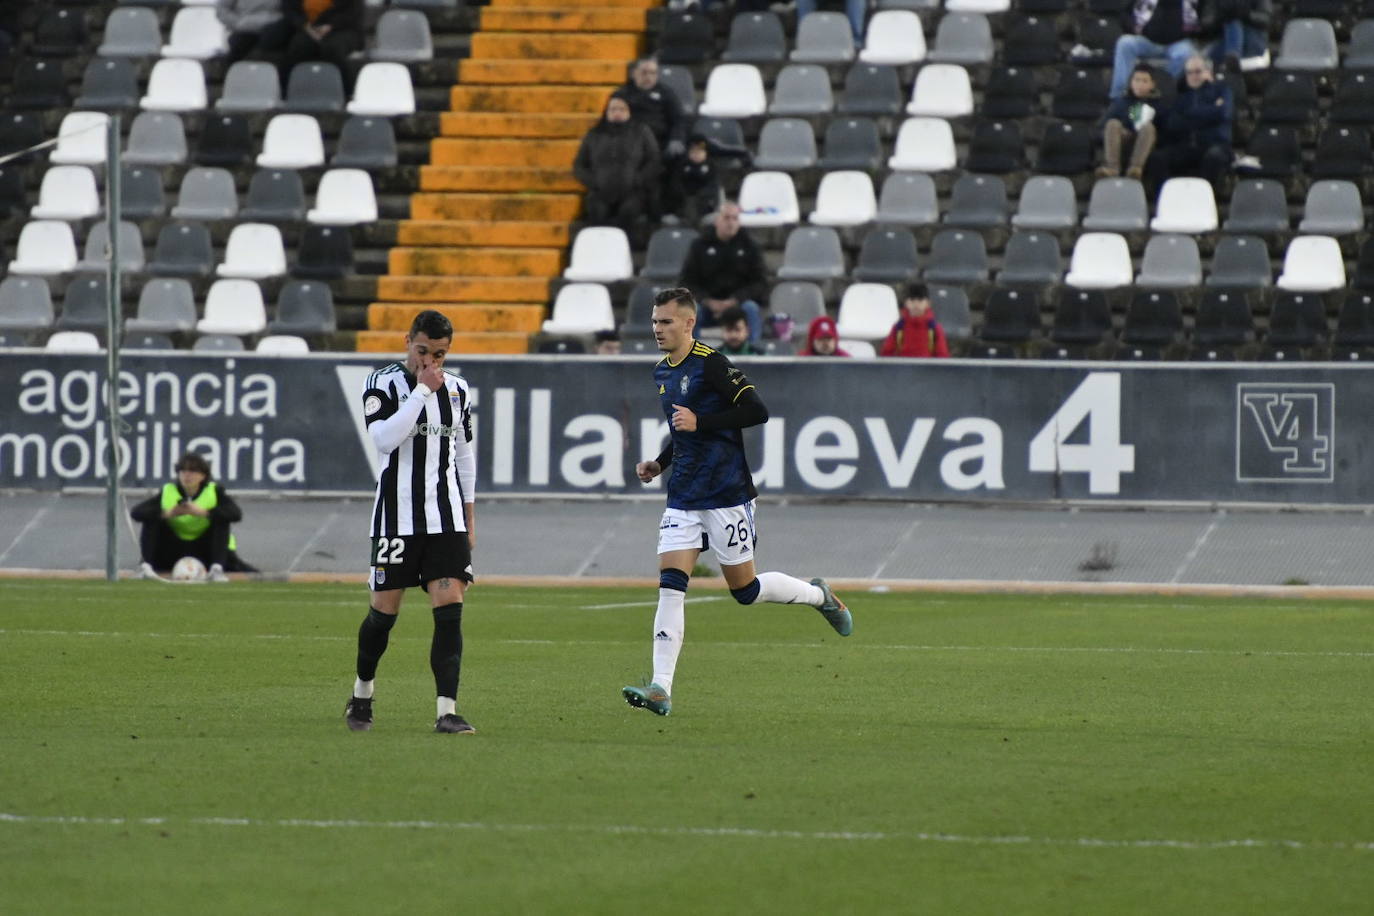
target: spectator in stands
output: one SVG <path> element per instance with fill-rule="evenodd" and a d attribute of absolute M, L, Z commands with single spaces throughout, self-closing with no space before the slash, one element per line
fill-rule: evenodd
<path fill-rule="evenodd" d="M 907 288 L 903 302 L 901 315 L 882 344 L 878 354 L 882 356 L 925 357 L 946 357 L 950 355 L 945 333 L 933 314 L 931 301 L 926 285 L 922 283 L 912 283 Z"/>
<path fill-rule="evenodd" d="M 759 303 L 765 291 L 766 272 L 762 253 L 747 231 L 740 224 L 740 209 L 737 203 L 727 200 L 718 208 L 712 225 L 703 229 L 700 237 L 693 241 L 685 260 L 679 283 L 691 290 L 698 303 L 697 329 L 718 326 L 722 313 L 737 305 L 744 311 L 749 327 L 749 339 L 756 343 L 761 339 L 762 324 Z"/>
<path fill-rule="evenodd" d="M 251 57 L 255 59 L 274 59 L 286 44 L 292 33 L 283 13 L 281 0 L 217 0 L 217 16 L 228 32 L 227 64 Z"/>
<path fill-rule="evenodd" d="M 803 356 L 826 356 L 847 357 L 851 355 L 839 347 L 839 336 L 834 319 L 825 314 L 812 319 L 809 327 L 806 346 L 797 354 Z"/>
<path fill-rule="evenodd" d="M 183 557 L 194 556 L 207 566 L 211 581 L 226 581 L 225 571 L 256 572 L 237 556 L 235 539 L 230 530 L 231 525 L 242 520 L 243 513 L 239 506 L 212 477 L 210 463 L 200 454 L 188 451 L 179 458 L 175 467 L 177 479 L 164 485 L 159 491 L 130 510 L 133 520 L 141 523 L 140 544 L 141 560 L 140 575 L 148 579 L 169 570 Z"/>
<path fill-rule="evenodd" d="M 1232 72 L 1265 69 L 1270 63 L 1267 41 L 1268 31 L 1272 17 L 1272 0 L 1215 0 L 1204 10 L 1202 28 L 1208 35 L 1216 35 L 1219 39 L 1208 49 L 1216 69 L 1225 72 L 1229 67 Z"/>
<path fill-rule="evenodd" d="M 671 88 L 659 82 L 660 68 L 654 57 L 645 57 L 636 61 L 631 71 L 631 77 L 618 92 L 629 104 L 633 119 L 649 127 L 667 160 L 683 155 L 688 125 L 688 119 L 678 98 Z"/>
<path fill-rule="evenodd" d="M 622 351 L 622 345 L 617 331 L 610 329 L 604 329 L 596 332 L 594 336 L 596 355 L 620 355 Z"/>
<path fill-rule="evenodd" d="M 1127 143 L 1132 143 L 1130 159 L 1126 171 L 1128 177 L 1140 180 L 1143 176 L 1143 169 L 1156 143 L 1157 129 L 1154 123 L 1160 104 L 1152 68 L 1143 63 L 1136 65 L 1131 75 L 1128 94 L 1109 103 L 1103 128 L 1103 164 L 1097 171 L 1098 177 L 1117 177 L 1121 174 L 1123 146 Z"/>
<path fill-rule="evenodd" d="M 1159 145 L 1147 163 L 1147 179 L 1155 190 L 1169 177 L 1194 176 L 1205 178 L 1218 190 L 1223 178 L 1229 173 L 1234 157 L 1232 142 L 1233 97 L 1230 87 L 1214 80 L 1210 60 L 1196 54 L 1187 61 L 1184 82 L 1164 116 L 1164 121 L 1159 130 Z"/>
<path fill-rule="evenodd" d="M 574 175 L 587 189 L 585 200 L 585 219 L 592 224 L 620 226 L 633 240 L 639 232 L 639 224 L 655 205 L 662 165 L 658 146 L 649 128 L 632 118 L 631 107 L 619 89 L 608 101 L 602 119 L 584 136 L 574 163 Z"/>
<path fill-rule="evenodd" d="M 1200 9 L 1203 0 L 1135 0 L 1124 12 L 1124 34 L 1117 39 L 1109 98 L 1115 99 L 1125 95 L 1128 81 L 1137 61 L 1144 57 L 1166 57 L 1168 70 L 1176 79 L 1184 72 L 1186 60 L 1199 51 L 1194 38 L 1201 32 Z"/>
<path fill-rule="evenodd" d="M 351 70 L 346 66 L 350 54 L 364 47 L 364 0 L 283 0 L 282 9 L 290 31 L 281 65 L 282 83 L 286 88 L 291 70 L 298 62 L 325 61 L 335 64 L 343 74 L 346 86 L 351 84 Z"/>
<path fill-rule="evenodd" d="M 864 37 L 865 15 L 868 0 L 844 0 L 844 8 L 852 30 L 856 46 L 862 46 Z M 796 0 L 796 16 L 799 21 L 810 13 L 816 11 L 818 5 L 817 0 Z"/>
<path fill-rule="evenodd" d="M 693 225 L 706 215 L 715 211 L 720 201 L 720 188 L 715 167 L 710 157 L 710 145 L 706 137 L 695 133 L 689 139 L 686 155 L 672 163 L 668 169 L 668 196 L 665 209 L 671 214 Z"/>
<path fill-rule="evenodd" d="M 722 344 L 716 349 L 728 356 L 762 355 L 764 351 L 755 345 L 750 339 L 750 332 L 746 315 L 743 309 L 738 306 L 734 306 L 722 312 L 719 317 L 719 324 L 723 333 Z"/>

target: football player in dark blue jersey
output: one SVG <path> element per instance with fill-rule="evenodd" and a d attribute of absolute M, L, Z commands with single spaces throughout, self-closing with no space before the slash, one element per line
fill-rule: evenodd
<path fill-rule="evenodd" d="M 690 575 L 702 550 L 713 550 L 733 596 L 744 606 L 761 601 L 814 606 L 842 637 L 852 633 L 851 614 L 822 578 L 815 578 L 809 583 L 779 572 L 755 573 L 755 489 L 744 452 L 742 429 L 767 422 L 768 412 L 753 383 L 721 353 L 693 339 L 697 306 L 690 291 L 682 287 L 659 292 L 651 319 L 658 348 L 667 355 L 654 368 L 654 383 L 672 434 L 659 458 L 639 463 L 635 472 L 645 484 L 667 472 L 667 507 L 660 523 L 658 547 L 660 571 L 659 599 L 653 627 L 653 679 L 648 685 L 623 687 L 623 696 L 629 704 L 666 716 L 671 710 L 672 683 L 684 633 L 684 603 Z"/>

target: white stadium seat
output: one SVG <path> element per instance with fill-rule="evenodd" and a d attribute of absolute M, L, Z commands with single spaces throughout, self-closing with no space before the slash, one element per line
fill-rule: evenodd
<path fill-rule="evenodd" d="M 835 171 L 824 174 L 817 193 L 817 205 L 810 217 L 811 224 L 827 226 L 855 226 L 872 222 L 876 218 L 877 206 L 876 197 L 870 176 L 863 171 Z"/>
<path fill-rule="evenodd" d="M 61 165 L 104 165 L 107 155 L 109 116 L 102 112 L 78 111 L 64 115 L 58 131 L 58 142 L 48 158 L 51 163 Z"/>
<path fill-rule="evenodd" d="M 740 118 L 764 115 L 767 108 L 767 101 L 762 78 L 758 68 L 750 64 L 720 64 L 713 69 L 709 75 L 704 99 L 697 110 L 701 116 Z"/>
<path fill-rule="evenodd" d="M 972 114 L 974 109 L 972 88 L 968 73 L 964 67 L 953 64 L 928 64 L 919 71 L 913 89 L 912 98 L 905 111 L 910 115 L 943 118 L 963 117 Z"/>
<path fill-rule="evenodd" d="M 1179 177 L 1166 180 L 1160 191 L 1155 216 L 1151 223 L 1151 229 L 1155 232 L 1194 234 L 1217 231 L 1218 219 L 1213 189 L 1210 182 L 1201 178 Z"/>
<path fill-rule="evenodd" d="M 286 273 L 286 259 L 281 233 L 277 226 L 261 223 L 241 223 L 233 227 L 226 244 L 224 261 L 216 269 L 216 274 L 221 277 L 256 279 L 280 276 Z"/>
<path fill-rule="evenodd" d="M 1130 286 L 1133 280 L 1133 268 L 1130 252 L 1125 238 L 1117 233 L 1089 232 L 1081 234 L 1075 244 L 1069 270 L 1065 277 L 1066 284 L 1080 289 L 1107 289 Z"/>
<path fill-rule="evenodd" d="M 1290 242 L 1286 252 L 1282 271 L 1276 285 L 1281 289 L 1296 292 L 1322 292 L 1343 288 L 1346 282 L 1343 256 L 1337 239 L 1327 236 L 1298 236 Z"/>
<path fill-rule="evenodd" d="M 837 331 L 841 338 L 872 341 L 884 339 L 900 316 L 896 294 L 890 285 L 882 283 L 854 283 L 847 288 L 842 297 L 837 318 Z"/>
<path fill-rule="evenodd" d="M 925 59 L 927 51 L 923 28 L 919 16 L 911 10 L 881 10 L 872 15 L 869 20 L 864 48 L 859 54 L 859 59 L 866 63 L 902 66 L 921 62 Z"/>
<path fill-rule="evenodd" d="M 262 150 L 255 162 L 264 168 L 295 169 L 324 166 L 325 159 L 323 139 L 318 122 L 309 114 L 278 114 L 268 124 L 264 136 Z"/>
<path fill-rule="evenodd" d="M 291 356 L 309 353 L 309 345 L 303 338 L 293 335 L 266 335 L 258 341 L 255 351 L 260 354 Z"/>
<path fill-rule="evenodd" d="M 53 166 L 43 175 L 38 202 L 29 212 L 34 219 L 61 220 L 80 220 L 93 217 L 101 213 L 101 203 L 93 171 L 85 166 Z"/>
<path fill-rule="evenodd" d="M 76 266 L 78 259 L 75 241 L 70 225 L 62 221 L 39 220 L 25 224 L 20 234 L 16 248 L 16 258 L 9 263 L 9 273 L 13 275 L 53 275 L 72 271 Z"/>
<path fill-rule="evenodd" d="M 741 225 L 748 227 L 781 226 L 800 222 L 800 212 L 794 183 L 788 173 L 771 171 L 761 171 L 747 174 L 742 183 L 738 202 L 741 209 Z"/>
<path fill-rule="evenodd" d="M 258 333 L 265 329 L 267 321 L 265 306 L 260 286 L 251 279 L 220 279 L 211 286 L 206 296 L 203 318 L 196 324 L 196 330 L 202 334 L 248 335 Z"/>
<path fill-rule="evenodd" d="M 613 329 L 615 325 L 610 295 L 606 287 L 598 283 L 572 283 L 560 289 L 554 304 L 551 318 L 545 321 L 542 328 L 545 333 L 590 333 L 598 330 Z"/>
<path fill-rule="evenodd" d="M 587 227 L 579 232 L 573 243 L 569 265 L 562 274 L 567 280 L 603 283 L 630 278 L 634 273 L 630 244 L 624 231 L 615 227 Z"/>
<path fill-rule="evenodd" d="M 956 166 L 957 158 L 952 129 L 947 121 L 939 118 L 915 117 L 904 121 L 899 130 L 893 153 L 888 162 L 889 167 L 895 170 L 929 172 L 949 170 Z"/>
<path fill-rule="evenodd" d="M 327 225 L 346 226 L 375 222 L 378 217 L 378 208 L 372 179 L 369 173 L 360 169 L 342 168 L 329 170 L 321 177 L 316 194 L 316 206 L 307 213 L 307 220 L 312 223 Z"/>
<path fill-rule="evenodd" d="M 202 110 L 208 106 L 204 71 L 199 61 L 179 58 L 164 58 L 156 62 L 149 78 L 146 94 L 139 103 L 143 109 L 181 112 Z"/>
<path fill-rule="evenodd" d="M 54 332 L 47 341 L 44 348 L 47 352 L 58 353 L 97 353 L 102 351 L 98 338 L 89 331 L 70 330 Z"/>
<path fill-rule="evenodd" d="M 413 115 L 416 108 L 414 89 L 408 68 L 403 64 L 391 62 L 373 62 L 365 65 L 357 76 L 353 97 L 346 105 L 346 109 L 350 114 L 382 117 Z"/>
<path fill-rule="evenodd" d="M 202 60 L 213 58 L 227 51 L 227 31 L 218 18 L 216 9 L 208 6 L 182 8 L 177 13 L 172 23 L 168 43 L 162 47 L 162 57 L 167 58 L 187 58 Z"/>

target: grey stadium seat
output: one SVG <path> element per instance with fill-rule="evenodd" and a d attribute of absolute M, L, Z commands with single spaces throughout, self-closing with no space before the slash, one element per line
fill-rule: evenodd
<path fill-rule="evenodd" d="M 140 273 L 145 267 L 144 245 L 139 227 L 133 222 L 121 220 L 119 224 L 119 259 L 121 270 L 127 273 Z M 93 224 L 86 238 L 83 259 L 75 266 L 78 272 L 107 271 L 107 250 L 109 246 L 108 224 L 102 220 Z"/>
<path fill-rule="evenodd" d="M 905 102 L 896 67 L 885 65 L 856 62 L 847 73 L 844 90 L 837 109 L 840 114 L 879 117 L 895 117 L 900 113 Z"/>
<path fill-rule="evenodd" d="M 122 340 L 122 349 L 140 351 L 171 350 L 176 348 L 168 333 L 136 330 L 126 330 Z"/>
<path fill-rule="evenodd" d="M 166 211 L 166 205 L 161 172 L 156 167 L 121 165 L 121 217 L 135 221 L 162 217 Z"/>
<path fill-rule="evenodd" d="M 795 47 L 791 54 L 792 61 L 832 64 L 849 62 L 855 58 L 855 51 L 852 30 L 846 15 L 835 12 L 813 12 L 799 20 Z"/>
<path fill-rule="evenodd" d="M 1257 236 L 1223 236 L 1218 241 L 1213 254 L 1211 271 L 1206 281 L 1206 286 L 1214 288 L 1262 288 L 1272 285 L 1272 266 L 1267 247 L 1263 239 Z"/>
<path fill-rule="evenodd" d="M 104 274 L 96 273 L 75 277 L 65 290 L 62 312 L 54 326 L 61 330 L 77 330 L 98 331 L 108 326 L 108 280 Z"/>
<path fill-rule="evenodd" d="M 196 352 L 242 352 L 245 348 L 241 338 L 227 334 L 207 334 L 197 338 L 192 348 Z"/>
<path fill-rule="evenodd" d="M 317 113 L 343 112 L 346 100 L 342 76 L 338 68 L 332 63 L 317 61 L 297 64 L 292 70 L 288 82 L 284 108 L 290 112 Z"/>
<path fill-rule="evenodd" d="M 178 203 L 171 209 L 171 216 L 176 219 L 201 220 L 217 220 L 234 218 L 238 211 L 238 198 L 234 180 L 230 172 L 222 168 L 197 167 L 188 171 L 183 178 L 179 192 Z"/>
<path fill-rule="evenodd" d="M 952 189 L 949 209 L 944 216 L 947 225 L 969 228 L 981 228 L 1003 226 L 1007 221 L 1008 203 L 1005 183 L 997 176 L 965 174 L 956 181 Z"/>
<path fill-rule="evenodd" d="M 1352 29 L 1346 55 L 1343 61 L 1343 66 L 1347 69 L 1374 69 L 1374 19 L 1365 19 L 1356 23 Z"/>
<path fill-rule="evenodd" d="M 683 263 L 693 241 L 698 237 L 698 233 L 689 229 L 677 227 L 664 227 L 655 231 L 649 241 L 645 257 L 644 265 L 640 272 L 640 276 L 651 280 L 675 281 L 680 276 Z"/>
<path fill-rule="evenodd" d="M 1343 180 L 1326 180 L 1313 183 L 1308 190 L 1303 218 L 1298 227 L 1298 232 L 1336 236 L 1359 232 L 1364 228 L 1363 207 L 1359 188 L 1354 182 Z"/>
<path fill-rule="evenodd" d="M 929 225 L 939 222 L 937 193 L 933 178 L 927 173 L 893 172 L 884 181 L 879 197 L 876 222 L 912 226 Z"/>
<path fill-rule="evenodd" d="M 855 279 L 864 282 L 904 283 L 914 280 L 919 272 L 919 257 L 915 236 L 906 228 L 875 226 L 865 236 L 853 275 Z"/>
<path fill-rule="evenodd" d="M 946 13 L 938 25 L 934 43 L 927 56 L 928 62 L 950 63 L 970 65 L 987 64 L 993 60 L 994 47 L 988 18 L 979 13 Z"/>
<path fill-rule="evenodd" d="M 278 296 L 276 318 L 268 324 L 267 331 L 273 334 L 292 334 L 304 336 L 331 333 L 337 329 L 337 319 L 331 290 L 327 284 L 316 281 L 292 280 L 285 284 Z"/>
<path fill-rule="evenodd" d="M 830 121 L 825 134 L 824 149 L 819 165 L 827 171 L 852 170 L 868 171 L 877 168 L 882 158 L 882 145 L 876 122 L 867 118 L 835 118 Z"/>
<path fill-rule="evenodd" d="M 145 7 L 124 7 L 112 11 L 106 20 L 101 44 L 96 52 L 100 58 L 130 57 L 135 58 L 160 56 L 163 42 L 159 23 L 155 11 Z"/>
<path fill-rule="evenodd" d="M 845 263 L 838 233 L 830 227 L 799 227 L 792 230 L 786 241 L 783 263 L 777 273 L 778 278 L 786 280 L 807 280 L 818 281 L 838 278 L 844 275 Z"/>
<path fill-rule="evenodd" d="M 792 337 L 806 337 L 809 323 L 826 312 L 823 292 L 817 284 L 810 282 L 792 282 L 778 283 L 772 290 L 769 299 L 769 313 L 774 316 L 782 314 L 788 315 L 793 321 Z"/>
<path fill-rule="evenodd" d="M 1202 280 L 1202 269 L 1197 243 L 1193 237 L 1174 233 L 1165 233 L 1152 236 L 1147 242 L 1137 282 L 1138 286 L 1150 288 L 1167 289 L 1189 288 L 1199 286 Z"/>
<path fill-rule="evenodd" d="M 1021 191 L 1017 211 L 1012 217 L 1012 225 L 1018 228 L 1054 230 L 1070 229 L 1077 224 L 1077 205 L 1075 192 L 1071 180 L 1063 176 L 1034 176 L 1027 181 Z"/>
<path fill-rule="evenodd" d="M 1013 233 L 1007 243 L 1003 259 L 1003 266 L 997 278 L 997 284 L 1005 286 L 1036 286 L 1058 284 L 1063 276 L 1063 265 L 1058 239 L 1050 232 L 1027 230 L 1020 230 Z"/>
<path fill-rule="evenodd" d="M 147 266 L 148 272 L 158 276 L 189 277 L 208 277 L 214 266 L 214 255 L 209 233 L 205 226 L 195 223 L 167 223 L 160 231 L 152 260 Z"/>
<path fill-rule="evenodd" d="M 0 330 L 26 331 L 47 329 L 53 325 L 54 313 L 49 286 L 45 278 L 29 276 L 9 276 L 0 282 Z"/>
<path fill-rule="evenodd" d="M 775 63 L 783 61 L 787 56 L 786 39 L 781 22 L 776 14 L 769 12 L 742 12 L 736 14 L 732 20 L 727 47 L 721 57 L 721 61 L 736 63 Z"/>
<path fill-rule="evenodd" d="M 381 117 L 351 116 L 343 125 L 331 166 L 337 168 L 343 167 L 369 169 L 394 167 L 399 160 L 394 129 L 390 119 Z"/>
<path fill-rule="evenodd" d="M 188 152 L 185 128 L 180 115 L 174 112 L 144 111 L 134 118 L 123 157 L 125 162 L 132 164 L 159 166 L 184 164 L 187 160 Z"/>
<path fill-rule="evenodd" d="M 428 19 L 424 14 L 409 10 L 391 9 L 382 14 L 375 25 L 375 43 L 369 54 L 370 59 L 378 61 L 412 62 L 429 61 L 435 56 Z"/>
<path fill-rule="evenodd" d="M 980 233 L 959 229 L 944 229 L 933 238 L 924 278 L 928 283 L 961 284 L 985 282 L 988 278 L 988 267 L 985 243 Z"/>
<path fill-rule="evenodd" d="M 91 60 L 85 68 L 81 91 L 74 103 L 76 108 L 110 111 L 136 108 L 140 97 L 136 72 L 132 63 L 127 59 L 97 57 Z"/>
<path fill-rule="evenodd" d="M 778 116 L 828 114 L 834 107 L 829 75 L 823 67 L 811 64 L 792 64 L 782 69 L 777 79 L 769 113 Z"/>
<path fill-rule="evenodd" d="M 1142 184 L 1138 180 L 1127 178 L 1105 178 L 1097 181 L 1092 188 L 1087 214 L 1082 224 L 1086 231 L 1126 233 L 1145 230 L 1149 220 L 1149 210 Z"/>
<path fill-rule="evenodd" d="M 1284 186 L 1281 182 L 1270 179 L 1251 179 L 1238 182 L 1233 191 L 1227 219 L 1221 224 L 1225 232 L 1265 235 L 1288 232 L 1290 225 Z"/>
<path fill-rule="evenodd" d="M 240 219 L 267 222 L 281 222 L 298 221 L 304 219 L 307 207 L 304 189 L 299 173 L 293 170 L 262 169 L 254 173 L 240 212 Z"/>
<path fill-rule="evenodd" d="M 215 104 L 215 110 L 223 112 L 251 112 L 274 111 L 281 107 L 282 102 L 279 76 L 276 68 L 267 63 L 252 61 L 238 61 L 231 65 L 226 75 L 221 95 Z"/>
<path fill-rule="evenodd" d="M 814 167 L 818 158 L 815 138 L 811 123 L 799 118 L 775 118 L 765 123 L 760 135 L 757 153 L 754 158 L 756 168 L 768 170 L 793 171 Z"/>
<path fill-rule="evenodd" d="M 929 290 L 932 306 L 936 319 L 942 326 L 948 339 L 955 340 L 963 340 L 972 337 L 972 316 L 967 294 L 962 287 L 932 286 Z"/>
<path fill-rule="evenodd" d="M 146 283 L 140 295 L 136 316 L 126 322 L 126 330 L 168 333 L 191 331 L 197 322 L 196 306 L 189 281 L 181 278 L 155 278 Z"/>
<path fill-rule="evenodd" d="M 1290 19 L 1285 26 L 1278 56 L 1274 64 L 1277 69 L 1284 70 L 1320 71 L 1336 69 L 1339 61 L 1337 40 L 1332 22 L 1320 19 L 1299 19 Z"/>
<path fill-rule="evenodd" d="M 665 86 L 673 92 L 685 112 L 689 115 L 695 113 L 697 105 L 695 86 L 690 68 L 665 64 L 660 64 L 659 85 Z"/>

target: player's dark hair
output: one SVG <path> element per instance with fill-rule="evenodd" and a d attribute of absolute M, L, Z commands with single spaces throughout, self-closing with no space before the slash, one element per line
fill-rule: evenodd
<path fill-rule="evenodd" d="M 206 459 L 200 454 L 188 451 L 179 457 L 175 465 L 175 471 L 193 471 L 205 474 L 208 480 L 212 475 L 210 465 Z"/>
<path fill-rule="evenodd" d="M 731 327 L 739 323 L 747 323 L 747 316 L 743 309 L 739 306 L 731 306 L 720 313 L 717 319 L 717 323 L 723 328 Z"/>
<path fill-rule="evenodd" d="M 927 284 L 916 282 L 908 284 L 905 293 L 905 300 L 927 300 L 930 298 Z"/>
<path fill-rule="evenodd" d="M 412 323 L 409 334 L 412 338 L 418 333 L 422 333 L 432 340 L 442 339 L 446 338 L 451 339 L 453 335 L 453 327 L 451 321 L 441 313 L 433 309 L 422 311 L 417 315 Z"/>
<path fill-rule="evenodd" d="M 664 289 L 657 293 L 654 298 L 655 307 L 671 304 L 676 304 L 679 308 L 690 309 L 695 313 L 697 306 L 693 295 L 689 289 L 682 287 Z"/>

